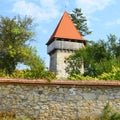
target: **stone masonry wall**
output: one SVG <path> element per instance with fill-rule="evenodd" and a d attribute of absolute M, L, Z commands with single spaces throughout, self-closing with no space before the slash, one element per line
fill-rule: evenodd
<path fill-rule="evenodd" d="M 66 65 L 67 67 L 66 62 L 67 58 L 72 54 L 73 54 L 73 51 L 69 50 L 56 50 L 57 56 L 56 60 L 57 62 L 56 66 L 57 70 L 56 68 L 57 71 L 56 72 L 57 78 L 67 78 L 68 75 L 66 71 L 65 72 Z"/>
<path fill-rule="evenodd" d="M 72 119 L 76 120 L 80 119 L 91 120 L 89 119 L 94 120 L 94 118 L 100 116 L 102 113 L 103 109 L 107 103 L 108 101 L 112 105 L 114 109 L 120 112 L 120 82 L 86 82 L 64 81 L 55 81 L 51 83 L 48 83 L 44 80 L 12 80 L 6 79 L 8 80 L 2 80 L 1 78 L 0 83 L 0 112 L 5 111 L 9 111 L 14 110 L 17 116 L 26 116 L 34 118 L 38 118 L 41 120 L 72 120 Z"/>

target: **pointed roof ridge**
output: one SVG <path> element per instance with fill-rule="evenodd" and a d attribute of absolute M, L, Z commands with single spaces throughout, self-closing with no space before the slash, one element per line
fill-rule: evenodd
<path fill-rule="evenodd" d="M 83 40 L 83 38 L 79 32 L 78 31 L 71 19 L 68 13 L 65 11 L 58 24 L 55 30 L 50 38 L 46 44 L 48 45 L 55 40 L 53 39 L 56 38 L 61 38 L 75 40 L 81 40 L 79 41 Z"/>

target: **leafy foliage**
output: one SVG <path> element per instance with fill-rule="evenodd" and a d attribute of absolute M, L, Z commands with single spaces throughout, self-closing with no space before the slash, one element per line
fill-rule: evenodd
<path fill-rule="evenodd" d="M 32 47 L 28 44 L 30 40 L 32 40 L 33 35 L 36 34 L 32 31 L 33 25 L 33 21 L 31 18 L 27 17 L 22 18 L 19 16 L 11 19 L 7 17 L 0 17 L 0 77 L 15 78 L 20 78 L 35 79 L 44 78 L 50 80 L 55 78 L 55 74 L 48 72 L 46 69 L 44 61 L 37 55 L 37 53 L 36 49 Z M 21 70 L 16 70 L 16 67 L 18 63 L 22 63 L 30 67 L 30 69 Z"/>
<path fill-rule="evenodd" d="M 23 19 L 19 16 L 11 19 L 7 17 L 0 17 L 0 69 L 5 71 L 7 74 L 11 74 L 15 69 L 18 62 L 23 62 L 23 58 L 24 58 L 26 53 L 25 52 L 28 47 L 28 45 L 26 45 L 26 42 L 31 39 L 34 34 L 34 32 L 32 32 L 32 19 L 27 17 L 23 18 Z"/>
<path fill-rule="evenodd" d="M 108 102 L 104 108 L 102 117 L 100 118 L 103 120 L 120 120 L 120 113 L 113 111 L 112 107 L 109 102 Z"/>
<path fill-rule="evenodd" d="M 120 80 L 119 73 L 118 75 L 119 71 L 118 69 L 118 73 L 115 69 L 116 69 L 120 68 L 120 59 L 119 50 L 120 46 L 119 41 L 115 35 L 110 34 L 108 37 L 108 41 L 106 43 L 104 40 L 100 40 L 97 42 L 90 42 L 83 48 L 76 51 L 75 52 L 75 53 L 68 58 L 67 63 L 66 71 L 71 77 L 74 74 L 81 74 L 81 68 L 83 64 L 84 66 L 84 76 L 99 77 L 97 76 L 103 75 L 98 79 L 110 79 Z M 114 75 L 111 74 L 113 74 L 114 72 Z M 105 77 L 106 74 L 106 78 Z M 111 78 L 110 76 L 111 75 Z"/>
<path fill-rule="evenodd" d="M 110 120 L 120 120 L 120 113 L 116 112 L 112 114 L 110 118 Z"/>
<path fill-rule="evenodd" d="M 108 36 L 107 35 L 108 39 L 107 43 L 108 45 L 108 50 L 111 54 L 112 55 L 115 57 L 120 57 L 120 38 L 118 39 L 115 35 L 111 34 Z"/>
<path fill-rule="evenodd" d="M 0 72 L 0 77 L 5 78 L 14 78 L 29 79 L 45 79 L 49 82 L 50 82 L 54 79 L 56 79 L 56 75 L 52 72 L 50 72 L 46 70 L 40 71 L 38 69 L 37 75 L 35 71 L 34 72 L 28 69 L 23 69 L 25 70 L 15 70 L 11 75 L 7 75 L 3 72 Z"/>
<path fill-rule="evenodd" d="M 76 54 L 70 56 L 67 60 L 67 65 L 65 69 L 68 74 L 71 75 L 76 74 L 80 74 L 81 73 L 82 63 L 81 65 L 82 61 L 82 57 L 80 55 L 79 57 L 76 51 Z M 81 49 L 81 51 L 82 51 L 82 50 Z"/>
<path fill-rule="evenodd" d="M 87 20 L 85 16 L 83 16 L 83 14 L 81 10 L 82 9 L 77 8 L 74 10 L 73 11 L 70 15 L 72 19 L 72 20 L 77 28 L 81 34 L 83 36 L 88 35 L 92 33 L 93 32 L 89 30 L 87 24 Z"/>
<path fill-rule="evenodd" d="M 98 75 L 98 79 L 105 80 L 120 80 L 120 68 L 118 67 L 114 67 L 113 65 L 113 68 L 111 72 L 107 73 L 102 73 L 99 77 Z"/>
<path fill-rule="evenodd" d="M 105 106 L 103 111 L 102 120 L 109 120 L 109 119 L 111 115 L 111 107 L 109 101 L 106 106 Z"/>
<path fill-rule="evenodd" d="M 83 80 L 81 81 L 86 80 L 88 81 L 93 80 L 98 80 L 98 78 L 94 78 L 89 76 L 84 76 L 80 74 L 73 74 L 67 78 L 70 80 L 76 80 L 74 81 L 79 80 Z"/>

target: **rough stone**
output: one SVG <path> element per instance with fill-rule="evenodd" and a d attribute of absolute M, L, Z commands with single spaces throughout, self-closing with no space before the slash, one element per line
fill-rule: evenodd
<path fill-rule="evenodd" d="M 83 93 L 83 96 L 85 100 L 95 100 L 96 96 L 95 93 Z"/>
<path fill-rule="evenodd" d="M 100 86 L 102 87 L 84 86 L 80 87 L 76 86 L 55 85 L 54 86 L 46 85 L 33 85 L 21 84 L 23 85 L 9 83 L 11 84 L 0 84 L 0 95 L 0 112 L 15 109 L 16 115 L 17 116 L 27 116 L 35 118 L 39 118 L 41 120 L 64 120 L 75 119 L 79 119 L 81 118 L 94 120 L 96 116 L 100 115 L 104 108 L 107 103 L 108 102 L 112 103 L 112 105 L 119 113 L 120 109 L 120 87 L 108 87 Z"/>
<path fill-rule="evenodd" d="M 98 98 L 98 100 L 103 101 L 109 100 L 108 99 L 109 96 L 105 95 L 100 95 Z"/>

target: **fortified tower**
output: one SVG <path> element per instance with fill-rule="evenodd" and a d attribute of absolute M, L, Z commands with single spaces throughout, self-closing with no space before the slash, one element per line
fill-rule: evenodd
<path fill-rule="evenodd" d="M 84 47 L 84 42 L 83 38 L 80 34 L 76 28 L 69 15 L 67 12 L 64 12 L 64 13 L 55 30 L 50 38 L 46 44 L 47 46 L 47 52 L 50 56 L 50 71 L 55 72 L 58 78 L 66 78 L 67 76 L 67 74 L 65 70 L 66 66 L 66 60 L 69 55 L 70 55 L 76 50 L 80 48 Z M 83 70 L 80 72 L 84 72 L 84 71 L 83 67 L 81 70 Z"/>

